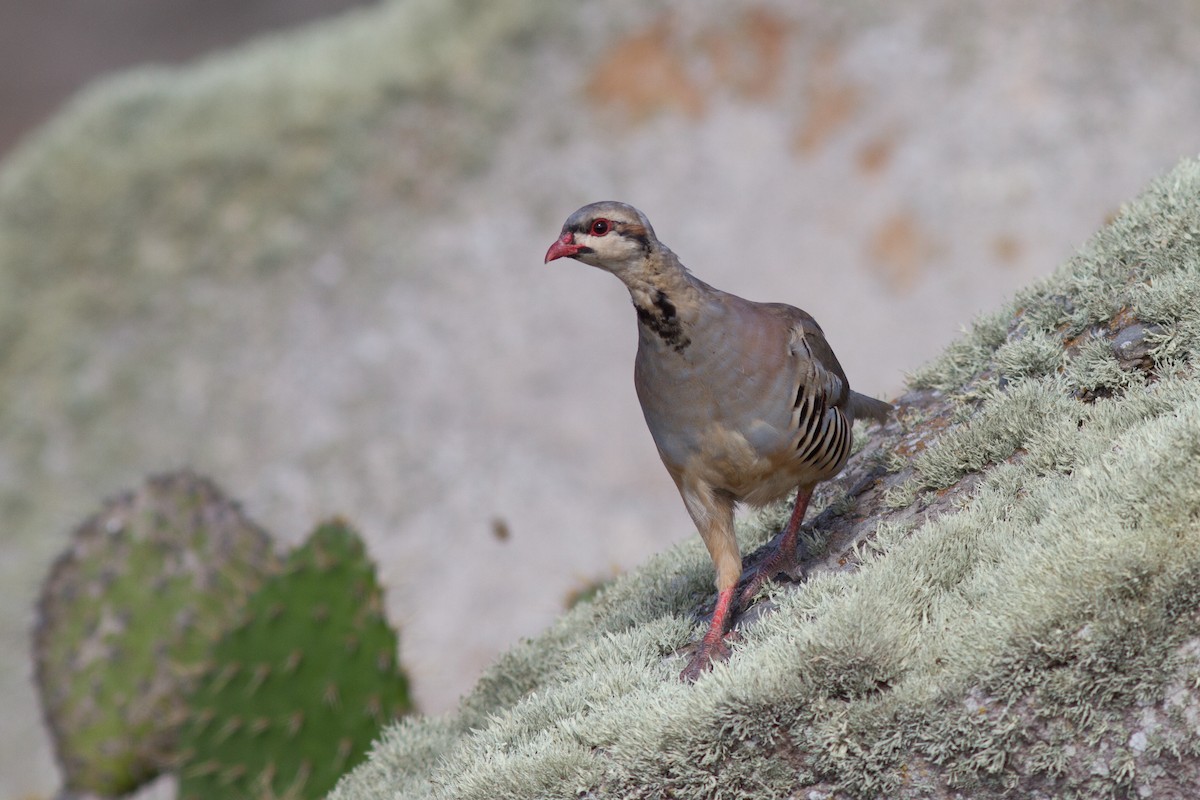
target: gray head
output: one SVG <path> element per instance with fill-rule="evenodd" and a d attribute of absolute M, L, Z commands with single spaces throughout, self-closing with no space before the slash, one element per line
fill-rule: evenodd
<path fill-rule="evenodd" d="M 603 201 L 584 206 L 573 213 L 564 223 L 559 237 L 546 252 L 545 263 L 565 256 L 618 274 L 643 261 L 655 249 L 661 247 L 649 222 L 643 213 L 629 204 L 613 201 Z"/>

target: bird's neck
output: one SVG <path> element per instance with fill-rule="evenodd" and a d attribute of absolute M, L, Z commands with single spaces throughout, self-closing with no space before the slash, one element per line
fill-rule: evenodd
<path fill-rule="evenodd" d="M 663 247 L 650 253 L 641 268 L 621 276 L 629 291 L 637 316 L 643 343 L 656 349 L 668 349 L 682 354 L 691 343 L 690 329 L 700 306 L 706 285 L 692 276 L 670 249 Z"/>

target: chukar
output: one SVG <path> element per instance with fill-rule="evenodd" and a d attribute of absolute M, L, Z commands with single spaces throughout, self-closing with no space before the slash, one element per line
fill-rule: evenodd
<path fill-rule="evenodd" d="M 752 302 L 714 288 L 694 277 L 656 236 L 647 218 L 634 207 L 614 201 L 585 205 L 570 216 L 544 258 L 547 263 L 565 256 L 611 272 L 628 287 L 640 328 L 633 379 L 652 438 L 715 564 L 718 595 L 711 623 L 680 678 L 691 681 L 730 652 L 724 640 L 734 612 L 748 602 L 767 579 L 796 565 L 798 534 L 814 485 L 839 473 L 851 450 L 851 427 L 856 416 L 885 421 L 893 406 L 850 390 L 843 371 L 816 321 L 803 310 L 784 304 Z M 795 506 L 776 550 L 747 575 L 742 595 L 734 597 L 743 569 L 732 521 L 737 502 L 758 506 L 781 499 L 796 489 Z"/>

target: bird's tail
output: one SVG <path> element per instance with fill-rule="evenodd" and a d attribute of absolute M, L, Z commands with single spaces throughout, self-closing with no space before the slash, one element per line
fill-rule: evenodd
<path fill-rule="evenodd" d="M 849 395 L 848 407 L 855 419 L 870 418 L 884 424 L 894 411 L 894 407 L 889 403 L 852 391 Z"/>

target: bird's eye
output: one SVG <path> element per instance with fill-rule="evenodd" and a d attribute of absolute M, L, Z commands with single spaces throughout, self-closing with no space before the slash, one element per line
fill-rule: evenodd
<path fill-rule="evenodd" d="M 590 231 L 591 234 L 597 236 L 605 236 L 611 229 L 611 223 L 605 219 L 597 219 L 591 224 Z"/>

